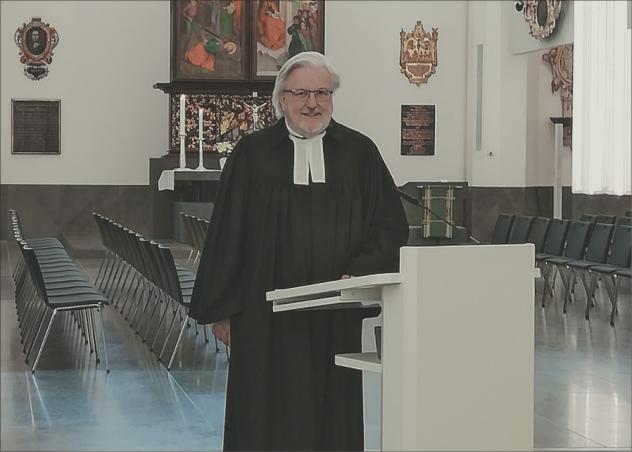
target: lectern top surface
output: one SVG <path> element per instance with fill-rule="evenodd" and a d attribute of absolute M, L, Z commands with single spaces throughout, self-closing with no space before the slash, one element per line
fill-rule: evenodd
<path fill-rule="evenodd" d="M 308 285 L 284 289 L 279 289 L 267 292 L 266 297 L 267 301 L 274 301 L 292 297 L 321 294 L 326 292 L 339 291 L 349 289 L 353 289 L 368 288 L 378 286 L 396 284 L 401 282 L 400 273 L 385 273 L 362 276 Z"/>

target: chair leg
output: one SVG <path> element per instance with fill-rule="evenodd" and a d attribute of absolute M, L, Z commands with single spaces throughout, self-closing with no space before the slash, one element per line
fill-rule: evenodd
<path fill-rule="evenodd" d="M 179 306 L 176 311 L 174 311 L 172 319 L 166 334 L 164 343 L 158 358 L 159 362 L 161 360 L 165 350 L 172 330 L 176 319 L 180 313 L 180 311 Z M 183 323 L 186 325 L 186 322 Z"/>
<path fill-rule="evenodd" d="M 97 286 L 99 278 L 100 278 L 105 263 L 107 259 L 108 251 L 106 250 L 104 257 L 101 262 L 95 278 L 93 282 L 94 285 Z"/>
<path fill-rule="evenodd" d="M 203 328 L 204 336 L 205 343 L 208 343 L 209 341 L 208 333 L 207 329 L 207 325 L 203 325 L 202 328 Z"/>
<path fill-rule="evenodd" d="M 187 323 L 187 321 L 189 318 L 188 313 L 185 317 L 177 339 L 171 356 L 167 367 L 168 372 L 170 369 L 176 354 L 179 345 L 185 328 Z"/>
<path fill-rule="evenodd" d="M 138 323 L 135 333 L 139 336 L 143 325 L 143 322 L 148 321 L 147 316 L 147 310 L 150 304 L 152 299 L 155 299 L 154 303 L 157 303 L 160 296 L 159 290 L 155 290 L 151 292 L 153 296 L 148 297 L 143 309 L 140 317 Z"/>
<path fill-rule="evenodd" d="M 169 302 L 166 296 L 165 298 L 165 306 L 162 314 L 158 323 L 154 338 L 151 345 L 150 350 L 153 351 L 156 344 L 157 339 L 158 339 L 162 323 L 166 318 L 167 313 L 169 308 Z"/>
<path fill-rule="evenodd" d="M 612 302 L 612 306 L 610 320 L 610 326 L 614 326 L 615 317 L 617 313 L 617 303 L 620 280 L 620 279 L 617 275 L 613 275 L 614 287 L 613 293 L 611 301 Z"/>
<path fill-rule="evenodd" d="M 54 309 L 50 320 L 46 331 L 41 345 L 32 368 L 31 371 L 34 374 L 42 352 L 44 347 L 51 329 L 53 322 L 58 311 L 57 309 Z"/>
<path fill-rule="evenodd" d="M 90 346 L 89 347 L 90 353 L 91 355 L 94 351 L 94 345 L 92 339 L 92 334 L 89 316 L 86 309 L 82 309 L 81 315 L 84 320 L 85 330 L 85 343 Z"/>
<path fill-rule="evenodd" d="M 593 300 L 595 300 L 598 283 L 598 282 L 600 278 L 601 277 L 590 270 L 588 272 L 590 276 L 590 288 L 591 292 L 590 297 Z"/>
<path fill-rule="evenodd" d="M 106 251 L 106 257 L 104 261 L 104 265 L 102 273 L 100 273 L 100 279 L 95 279 L 95 287 L 102 291 L 106 280 L 107 274 L 108 274 L 113 260 L 113 255 Z"/>
<path fill-rule="evenodd" d="M 93 349 L 91 349 L 91 352 L 94 351 L 97 364 L 100 361 L 98 353 L 98 346 L 96 334 L 96 324 L 95 324 L 93 308 L 91 308 L 86 312 L 90 326 L 92 343 L 93 345 Z"/>
<path fill-rule="evenodd" d="M 108 278 L 103 291 L 104 295 L 110 300 L 112 300 L 112 293 L 118 279 L 118 275 L 122 265 L 122 261 L 117 257 L 113 266 L 108 276 Z"/>
<path fill-rule="evenodd" d="M 83 327 L 82 327 L 84 338 L 84 344 L 87 345 L 89 344 L 89 334 L 87 316 L 85 310 L 86 309 L 84 309 L 80 311 L 80 315 Z"/>
<path fill-rule="evenodd" d="M 119 304 L 119 301 L 124 291 L 128 281 L 130 273 L 132 273 L 132 268 L 130 264 L 124 263 L 123 265 L 123 269 L 120 276 L 113 294 L 112 293 L 112 298 L 111 303 L 115 305 Z"/>
<path fill-rule="evenodd" d="M 164 293 L 160 292 L 157 297 L 150 315 L 146 322 L 145 331 L 144 335 L 143 336 L 143 342 L 146 342 L 148 336 L 152 326 L 152 322 L 157 311 L 160 312 L 159 308 L 162 301 L 163 294 Z"/>
<path fill-rule="evenodd" d="M 98 309 L 100 317 L 101 329 L 101 333 L 103 345 L 104 349 L 103 350 L 106 366 L 106 372 L 108 373 L 110 372 L 108 356 L 106 339 L 105 330 L 102 311 L 104 306 L 101 304 Z"/>
<path fill-rule="evenodd" d="M 31 341 L 25 356 L 25 363 L 29 363 L 29 357 L 32 350 L 40 333 L 44 323 L 48 310 L 45 306 L 44 311 L 35 334 Z"/>
<path fill-rule="evenodd" d="M 566 314 L 568 302 L 571 301 L 571 296 L 574 286 L 574 280 L 575 276 L 573 270 L 567 267 L 563 271 L 560 267 L 559 271 L 560 277 L 562 284 L 564 296 L 563 294 L 564 301 L 563 304 L 563 313 Z"/>
<path fill-rule="evenodd" d="M 594 305 L 592 302 L 592 298 L 591 297 L 587 295 L 585 313 L 585 320 L 589 320 L 590 315 L 590 311 L 591 309 Z"/>
<path fill-rule="evenodd" d="M 124 299 L 115 305 L 121 314 L 123 314 L 128 302 L 135 299 L 138 287 L 142 285 L 140 282 L 142 278 L 135 274 L 134 275 L 130 284 L 130 290 L 128 290 Z M 135 284 L 133 293 L 131 290 L 132 285 L 134 284 L 134 280 L 136 280 L 136 284 Z M 140 295 L 142 298 L 142 289 Z M 130 292 L 132 293 L 130 297 Z M 120 304 L 120 309 L 118 308 Z"/>
<path fill-rule="evenodd" d="M 29 339 L 31 336 L 34 329 L 39 325 L 41 318 L 45 315 L 47 311 L 47 307 L 42 303 L 38 310 L 37 307 L 33 317 L 34 321 L 29 323 L 25 325 L 24 330 L 22 334 L 22 341 L 20 341 L 24 344 L 23 351 L 25 354 L 29 343 Z"/>
<path fill-rule="evenodd" d="M 602 275 L 601 280 L 602 278 L 602 285 L 606 292 L 608 297 L 611 304 L 614 304 L 615 296 L 615 286 L 616 282 L 615 275 L 611 274 L 612 275 Z"/>
<path fill-rule="evenodd" d="M 542 262 L 541 270 L 541 274 L 543 279 L 543 290 L 542 294 L 541 307 L 545 308 L 546 304 L 546 297 L 548 289 L 548 278 L 550 269 L 548 265 L 544 262 Z"/>

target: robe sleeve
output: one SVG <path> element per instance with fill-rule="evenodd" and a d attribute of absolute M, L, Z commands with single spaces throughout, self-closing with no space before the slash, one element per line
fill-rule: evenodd
<path fill-rule="evenodd" d="M 396 191 L 394 182 L 375 144 L 369 140 L 371 149 L 367 165 L 364 193 L 366 210 L 364 216 L 367 227 L 367 231 L 361 244 L 345 267 L 345 273 L 354 276 L 359 276 L 376 273 L 397 272 L 399 268 L 399 252 L 401 247 L 405 245 L 408 239 L 408 225 L 401 201 Z"/>
<path fill-rule="evenodd" d="M 247 138 L 243 138 L 237 145 L 227 160 L 220 179 L 215 204 L 198 269 L 188 314 L 202 324 L 219 321 L 230 317 L 241 311 L 244 306 L 241 288 L 244 284 L 240 280 L 244 251 L 245 218 L 248 184 Z"/>

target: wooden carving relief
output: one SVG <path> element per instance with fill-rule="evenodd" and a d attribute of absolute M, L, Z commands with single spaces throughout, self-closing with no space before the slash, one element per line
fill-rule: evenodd
<path fill-rule="evenodd" d="M 550 64 L 553 77 L 551 84 L 552 92 L 560 91 L 563 107 L 562 116 L 567 117 L 572 117 L 573 78 L 573 44 L 568 44 L 553 48 L 547 53 L 543 54 L 543 59 Z"/>
<path fill-rule="evenodd" d="M 256 97 L 247 95 L 209 94 L 187 94 L 185 115 L 186 139 L 186 152 L 197 152 L 199 145 L 199 108 L 203 109 L 203 134 L 204 139 L 203 148 L 204 152 L 217 153 L 217 143 L 230 143 L 234 145 L 244 136 L 274 123 L 277 119 L 269 95 L 260 95 Z M 180 120 L 179 95 L 170 95 L 170 152 L 179 152 L 179 126 Z"/>
<path fill-rule="evenodd" d="M 572 117 L 573 85 L 573 44 L 569 44 L 555 47 L 543 55 L 544 61 L 548 62 L 552 71 L 552 77 L 551 87 L 553 94 L 559 90 L 562 104 L 562 117 Z M 571 132 L 570 127 L 565 127 L 564 132 L 564 146 L 571 146 Z"/>

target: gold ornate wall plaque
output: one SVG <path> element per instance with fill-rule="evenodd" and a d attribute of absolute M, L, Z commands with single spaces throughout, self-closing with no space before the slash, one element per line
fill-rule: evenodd
<path fill-rule="evenodd" d="M 421 21 L 417 21 L 416 24 L 411 32 L 406 32 L 402 29 L 400 33 L 400 39 L 401 43 L 400 52 L 400 64 L 401 72 L 408 78 L 410 83 L 415 83 L 418 87 L 422 83 L 426 83 L 430 76 L 435 73 L 436 66 L 438 65 L 437 54 L 437 50 L 438 28 L 432 28 L 432 33 L 426 32 L 424 29 Z"/>
<path fill-rule="evenodd" d="M 561 0 L 525 0 L 523 13 L 525 21 L 528 23 L 530 35 L 537 39 L 542 40 L 546 38 L 552 34 L 557 24 L 557 20 L 561 11 Z"/>
<path fill-rule="evenodd" d="M 27 77 L 33 80 L 39 80 L 45 77 L 48 73 L 48 65 L 52 63 L 53 50 L 57 45 L 59 41 L 58 32 L 47 23 L 43 23 L 39 17 L 33 17 L 29 24 L 23 23 L 22 27 L 18 28 L 14 36 L 15 42 L 20 50 L 19 56 L 20 62 L 25 65 L 24 72 Z"/>

